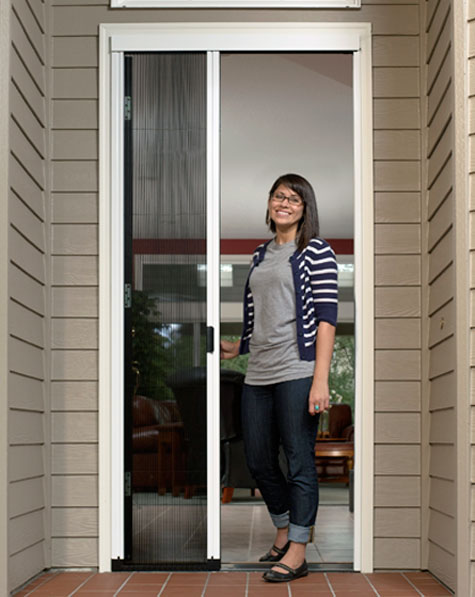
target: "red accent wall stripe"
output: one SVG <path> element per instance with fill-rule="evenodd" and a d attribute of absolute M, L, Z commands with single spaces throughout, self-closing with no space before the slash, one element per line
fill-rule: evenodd
<path fill-rule="evenodd" d="M 206 254 L 206 239 L 133 239 L 133 254 L 165 254 L 169 255 L 184 254 Z M 252 253 L 255 247 L 268 239 L 221 239 L 220 247 L 222 255 L 248 255 Z M 354 248 L 354 244 L 353 239 L 327 239 L 337 255 L 349 255 L 353 254 Z"/>

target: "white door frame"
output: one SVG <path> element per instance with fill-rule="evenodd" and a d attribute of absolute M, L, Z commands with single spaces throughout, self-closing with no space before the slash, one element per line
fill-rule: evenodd
<path fill-rule="evenodd" d="M 192 51 L 211 52 L 208 56 L 208 117 L 219 108 L 219 86 L 212 83 L 219 77 L 219 52 L 224 51 L 350 51 L 354 52 L 353 82 L 354 92 L 355 294 L 356 361 L 355 394 L 355 517 L 354 568 L 368 573 L 373 570 L 373 469 L 374 355 L 373 192 L 371 53 L 371 25 L 367 23 L 141 23 L 137 24 L 101 24 L 100 29 L 100 127 L 99 300 L 99 570 L 111 570 L 111 560 L 123 557 L 123 435 L 118 431 L 123 429 L 123 175 L 123 53 L 127 51 Z M 219 179 L 218 126 L 210 126 L 208 133 L 208 182 L 211 187 L 208 199 L 214 206 L 215 218 L 209 218 L 208 237 L 211 241 L 208 272 L 212 303 L 208 302 L 208 326 L 213 318 L 219 321 L 219 306 L 212 305 L 219 293 Z M 219 557 L 219 452 L 215 445 L 219 440 L 219 408 L 208 408 L 210 436 L 208 468 L 208 558 Z M 214 379 L 207 403 L 219 404 L 219 385 Z M 214 368 L 219 364 L 216 350 L 207 360 Z M 219 329 L 219 322 L 215 321 L 215 335 Z"/>

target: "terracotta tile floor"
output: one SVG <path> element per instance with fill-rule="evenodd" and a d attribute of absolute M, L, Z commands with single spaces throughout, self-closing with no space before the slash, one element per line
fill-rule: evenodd
<path fill-rule="evenodd" d="M 261 579 L 261 572 L 202 572 L 158 573 L 136 572 L 132 573 L 58 572 L 43 574 L 17 593 L 14 597 L 68 597 L 72 596 L 93 597 L 110 597 L 118 595 L 125 597 L 314 597 L 404 597 L 415 596 L 436 597 L 452 594 L 427 573 L 417 572 L 360 574 L 339 572 L 312 572 L 307 577 L 288 583 L 277 585 L 267 583 Z"/>
<path fill-rule="evenodd" d="M 261 503 L 230 503 L 221 508 L 221 537 L 222 541 L 221 562 L 230 564 L 257 562 L 260 556 L 267 551 L 274 539 L 275 531 L 265 506 Z M 309 563 L 353 563 L 353 516 L 347 505 L 320 505 L 318 514 L 316 529 L 313 541 L 307 545 L 306 558 Z"/>

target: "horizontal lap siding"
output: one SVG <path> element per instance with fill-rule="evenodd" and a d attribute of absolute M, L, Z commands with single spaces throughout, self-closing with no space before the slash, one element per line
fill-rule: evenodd
<path fill-rule="evenodd" d="M 470 333 L 471 337 L 470 363 L 471 369 L 471 390 L 470 394 L 471 412 L 471 480 L 471 546 L 470 550 L 471 566 L 472 593 L 475 585 L 475 341 L 475 231 L 475 113 L 475 5 L 472 1 L 469 6 L 468 23 L 468 75 L 469 139 L 469 195 L 470 217 L 470 303 L 471 317 L 470 321 L 471 327 Z"/>
<path fill-rule="evenodd" d="M 455 546 L 456 519 L 454 510 L 455 496 L 455 439 L 456 435 L 455 412 L 456 381 L 455 370 L 455 321 L 454 242 L 453 219 L 454 201 L 453 186 L 454 182 L 453 159 L 454 142 L 453 123 L 453 63 L 451 2 L 440 2 L 428 0 L 426 5 L 425 50 L 427 109 L 427 143 L 426 148 L 427 168 L 427 204 L 424 212 L 427 223 L 426 249 L 427 253 L 428 305 L 428 411 L 425 417 L 429 447 L 428 546 L 428 568 L 449 586 L 454 587 L 456 571 Z"/>
<path fill-rule="evenodd" d="M 376 568 L 418 568 L 420 564 L 420 394 L 421 367 L 420 294 L 421 290 L 420 183 L 420 83 L 418 37 L 407 34 L 395 37 L 375 36 L 373 44 L 374 128 L 375 252 L 375 463 L 374 562 Z"/>
<path fill-rule="evenodd" d="M 52 420 L 52 561 L 54 566 L 97 566 L 98 508 L 97 484 L 98 466 L 98 402 L 97 398 L 98 362 L 98 104 L 97 99 L 98 77 L 98 46 L 97 25 L 93 35 L 73 37 L 52 37 L 53 68 L 52 193 Z M 91 7 L 82 6 L 80 18 L 89 21 Z M 54 8 L 55 29 L 57 25 L 57 14 Z"/>
<path fill-rule="evenodd" d="M 11 11 L 10 106 L 9 223 L 9 371 L 8 385 L 9 403 L 9 518 L 8 522 L 9 544 L 9 588 L 14 589 L 47 566 L 45 543 L 48 539 L 46 504 L 47 474 L 44 464 L 45 456 L 45 411 L 46 405 L 45 382 L 47 378 L 45 349 L 48 341 L 46 330 L 47 304 L 47 238 L 45 205 L 46 183 L 46 131 L 47 119 L 45 6 L 42 0 L 13 0 Z"/>
<path fill-rule="evenodd" d="M 97 228 L 98 24 L 102 22 L 229 21 L 332 21 L 371 22 L 373 33 L 374 137 L 375 148 L 376 294 L 376 394 L 375 563 L 378 568 L 418 568 L 420 564 L 420 404 L 421 222 L 420 148 L 419 0 L 376 2 L 366 1 L 360 10 L 199 10 L 110 10 L 107 1 L 53 0 L 53 84 L 52 115 L 53 186 L 52 201 L 53 219 L 52 302 L 53 380 L 52 384 L 53 440 L 53 565 L 91 565 L 91 541 L 97 534 L 97 466 L 95 455 L 97 448 L 97 285 L 98 281 Z M 75 411 L 82 411 L 78 430 L 72 423 Z M 405 520 L 407 524 L 395 525 L 395 520 Z M 58 434 L 55 426 L 65 424 Z"/>

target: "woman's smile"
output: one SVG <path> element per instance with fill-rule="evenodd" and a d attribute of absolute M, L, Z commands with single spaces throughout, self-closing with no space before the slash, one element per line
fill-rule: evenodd
<path fill-rule="evenodd" d="M 294 227 L 297 232 L 298 224 L 302 217 L 304 208 L 301 198 L 290 189 L 284 185 L 279 185 L 270 199 L 268 204 L 270 216 L 277 228 L 283 227 L 287 230 Z"/>

